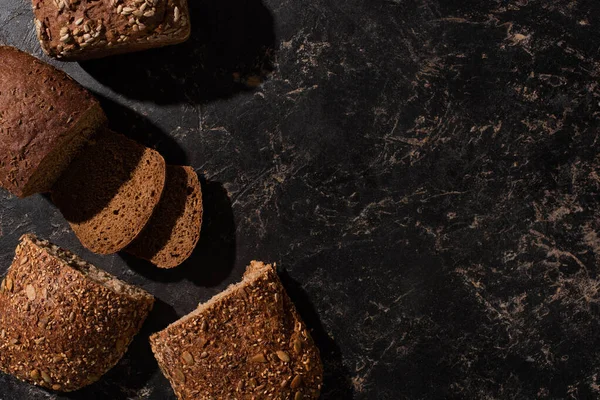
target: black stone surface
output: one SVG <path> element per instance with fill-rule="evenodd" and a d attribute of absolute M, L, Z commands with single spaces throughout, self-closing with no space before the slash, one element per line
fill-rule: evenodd
<path fill-rule="evenodd" d="M 156 367 L 146 337 L 242 277 L 244 266 L 253 258 L 279 263 L 288 290 L 317 338 L 326 368 L 323 399 L 600 399 L 600 158 L 598 154 L 600 98 L 600 2 L 581 0 L 458 1 L 442 0 L 341 0 L 337 1 L 229 0 L 216 2 L 192 0 L 193 40 L 183 45 L 145 53 L 78 64 L 54 63 L 101 96 L 115 129 L 161 151 L 170 163 L 191 164 L 203 176 L 207 219 L 198 251 L 183 268 L 164 272 L 126 256 L 101 257 L 84 251 L 55 207 L 41 195 L 20 201 L 0 191 L 0 273 L 8 269 L 19 235 L 31 231 L 79 253 L 97 265 L 154 293 L 160 299 L 144 330 L 121 363 L 96 385 L 63 397 L 0 376 L 0 399 L 174 399 L 169 386 Z M 34 37 L 31 12 L 24 0 L 3 0 L 0 6 L 0 40 L 44 58 Z M 274 72 L 257 88 L 257 77 Z"/>

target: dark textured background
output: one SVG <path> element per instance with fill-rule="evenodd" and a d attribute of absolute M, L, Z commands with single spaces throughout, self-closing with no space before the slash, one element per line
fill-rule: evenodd
<path fill-rule="evenodd" d="M 222 1 L 192 0 L 193 39 L 182 46 L 82 64 L 54 63 L 101 96 L 116 129 L 160 150 L 171 163 L 190 163 L 205 179 L 206 221 L 200 245 L 192 260 L 178 270 L 163 272 L 124 256 L 100 257 L 84 251 L 57 210 L 41 195 L 20 201 L 0 191 L 0 272 L 8 267 L 19 235 L 31 231 L 69 248 L 111 272 L 154 293 L 160 300 L 146 327 L 122 362 L 97 384 L 76 394 L 59 397 L 0 376 L 0 399 L 173 399 L 172 393 L 149 352 L 146 337 L 240 278 L 244 267 L 252 258 L 276 262 L 284 269 L 284 281 L 321 347 L 326 369 L 323 399 L 591 399 L 600 397 L 600 197 L 600 158 L 597 153 L 599 100 L 600 2 L 581 0 L 458 1 L 452 0 Z M 31 11 L 24 0 L 0 0 L 0 41 L 42 56 L 33 34 Z M 275 71 L 261 86 L 252 88 L 270 70 Z"/>

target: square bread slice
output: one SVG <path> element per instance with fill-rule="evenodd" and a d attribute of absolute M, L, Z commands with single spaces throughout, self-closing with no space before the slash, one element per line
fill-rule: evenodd
<path fill-rule="evenodd" d="M 160 201 L 147 225 L 140 234 L 125 250 L 134 256 L 148 260 L 160 268 L 173 268 L 181 264 L 191 255 L 199 240 L 203 213 L 202 195 L 200 183 L 197 175 L 193 168 L 189 167 L 167 165 L 165 188 Z"/>
<path fill-rule="evenodd" d="M 70 225 L 83 245 L 91 251 L 101 254 L 111 254 L 119 251 L 131 243 L 148 223 L 164 189 L 166 172 L 166 165 L 162 156 L 154 150 L 145 147 L 119 134 L 107 132 L 94 143 L 82 150 L 52 189 L 52 199 Z"/>
<path fill-rule="evenodd" d="M 21 237 L 14 260 L 5 278 L 0 285 L 0 370 L 27 382 L 57 391 L 73 391 L 97 381 L 122 358 L 133 338 L 137 334 L 155 302 L 153 296 L 141 289 L 126 283 L 86 262 L 75 255 L 33 235 L 29 234 Z"/>
<path fill-rule="evenodd" d="M 32 0 L 37 35 L 43 50 L 50 56 L 64 60 L 83 60 L 103 57 L 121 53 L 132 52 L 184 42 L 190 37 L 190 26 L 187 0 Z"/>
<path fill-rule="evenodd" d="M 63 72 L 14 47 L 0 46 L 0 185 L 19 197 L 25 197 L 33 194 L 48 192 L 52 186 L 90 136 L 106 124 L 106 117 L 97 100 L 85 89 Z"/>
<path fill-rule="evenodd" d="M 273 266 L 252 260 L 241 282 L 220 293 L 194 311 L 150 338 L 152 349 L 161 369 L 170 382 L 178 398 L 182 400 L 219 399 L 318 399 L 324 375 L 319 353 L 305 325 L 283 287 Z"/>

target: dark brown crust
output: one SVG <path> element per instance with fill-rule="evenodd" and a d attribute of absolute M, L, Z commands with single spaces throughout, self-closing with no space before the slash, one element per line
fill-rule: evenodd
<path fill-rule="evenodd" d="M 0 185 L 21 198 L 36 193 L 48 191 L 66 165 L 51 171 L 44 171 L 46 179 L 34 186 L 28 185 L 42 161 L 62 151 L 79 135 L 89 136 L 107 121 L 96 99 L 66 74 L 35 58 L 12 47 L 0 46 Z"/>
<path fill-rule="evenodd" d="M 83 60 L 103 57 L 121 53 L 131 52 L 180 43 L 188 39 L 190 35 L 190 26 L 187 0 L 32 0 L 35 17 L 36 30 L 42 47 L 48 55 L 65 60 Z"/>
<path fill-rule="evenodd" d="M 170 382 L 178 398 L 182 400 L 215 399 L 317 399 L 321 389 L 323 370 L 318 350 L 282 285 L 274 269 L 268 265 L 253 260 L 241 285 L 230 288 L 193 313 L 183 318 L 150 338 L 152 349 L 161 369 Z"/>
<path fill-rule="evenodd" d="M 183 263 L 192 253 L 200 237 L 203 211 L 201 187 L 197 174 L 192 167 L 173 166 L 168 165 L 165 186 L 162 197 L 149 222 L 137 238 L 127 247 L 126 251 L 140 258 L 146 259 L 161 268 L 173 268 Z"/>
<path fill-rule="evenodd" d="M 152 307 L 154 299 L 151 295 L 133 296 L 112 290 L 92 280 L 40 245 L 34 236 L 25 234 L 16 250 L 14 261 L 0 287 L 0 370 L 30 383 L 59 391 L 73 391 L 96 381 L 118 362 L 141 327 Z"/>
<path fill-rule="evenodd" d="M 83 245 L 91 251 L 102 254 L 112 254 L 126 247 L 136 238 L 149 221 L 164 189 L 166 165 L 159 153 L 151 149 L 146 148 L 122 135 L 107 131 L 97 141 L 82 151 L 52 189 L 52 199 L 63 214 Z"/>

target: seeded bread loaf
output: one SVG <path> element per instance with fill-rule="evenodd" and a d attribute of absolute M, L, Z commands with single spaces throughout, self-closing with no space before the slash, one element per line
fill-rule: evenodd
<path fill-rule="evenodd" d="M 81 60 L 104 57 L 110 55 L 131 52 L 180 43 L 188 39 L 190 34 L 190 27 L 187 0 L 32 0 L 38 37 L 42 47 L 48 55 L 65 60 Z"/>
<path fill-rule="evenodd" d="M 19 197 L 24 197 L 37 193 L 47 192 L 88 138 L 106 122 L 106 118 L 97 100 L 67 75 L 51 66 L 35 58 L 12 47 L 0 46 L 0 185 Z"/>
<path fill-rule="evenodd" d="M 30 383 L 58 391 L 73 391 L 95 382 L 121 359 L 133 338 L 137 334 L 153 305 L 154 297 L 142 290 L 130 285 L 91 265 L 73 254 L 32 235 L 24 235 L 16 250 L 15 258 L 5 278 L 0 285 L 0 370 Z"/>
<path fill-rule="evenodd" d="M 201 188 L 197 174 L 192 167 L 172 166 L 167 166 L 165 187 L 161 199 L 154 212 L 149 222 L 140 235 L 127 247 L 126 251 L 140 258 L 146 259 L 161 268 L 173 268 L 184 262 L 192 253 L 199 239 L 203 213 Z"/>
<path fill-rule="evenodd" d="M 323 370 L 318 350 L 272 266 L 254 260 L 246 271 L 242 282 L 217 295 L 194 311 L 150 338 L 152 349 L 162 371 L 169 380 L 178 398 L 182 400 L 217 399 L 317 399 L 321 389 Z"/>
<path fill-rule="evenodd" d="M 148 222 L 161 196 L 164 187 L 166 166 L 163 158 L 156 151 L 146 148 L 122 135 L 107 131 L 92 144 L 83 149 L 52 189 L 52 199 L 68 222 L 83 245 L 91 251 L 102 254 L 111 254 L 123 249 L 133 241 Z"/>

